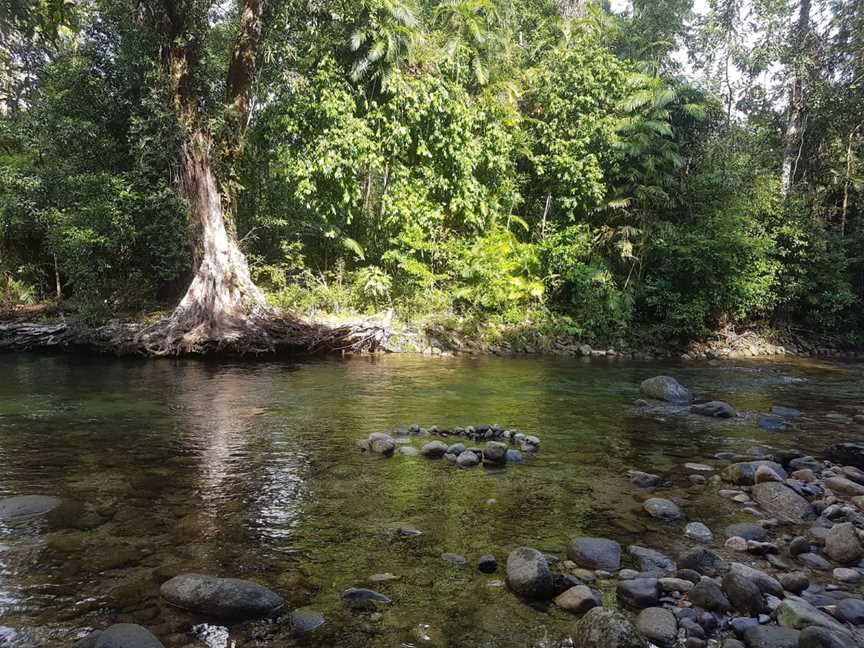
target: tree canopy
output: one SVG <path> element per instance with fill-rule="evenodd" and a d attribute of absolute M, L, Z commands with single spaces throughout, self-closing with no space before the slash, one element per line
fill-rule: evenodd
<path fill-rule="evenodd" d="M 54 299 L 93 318 L 187 304 L 183 330 L 214 325 L 214 303 L 225 297 L 229 319 L 259 307 L 306 314 L 364 314 L 392 307 L 405 321 L 433 320 L 473 327 L 545 327 L 591 340 L 642 328 L 676 336 L 700 336 L 727 325 L 771 324 L 856 333 L 862 322 L 862 239 L 864 235 L 864 90 L 864 7 L 860 0 L 780 0 L 772 3 L 712 0 L 697 14 L 689 0 L 660 3 L 636 0 L 617 13 L 605 2 L 534 0 L 381 0 L 136 3 L 114 0 L 7 2 L 0 7 L 0 291 L 5 306 Z M 230 247 L 223 260 L 210 256 L 208 240 Z M 217 274 L 225 293 L 200 291 Z M 199 303 L 194 318 L 187 307 L 197 280 Z M 208 239 L 208 226 L 225 228 Z"/>

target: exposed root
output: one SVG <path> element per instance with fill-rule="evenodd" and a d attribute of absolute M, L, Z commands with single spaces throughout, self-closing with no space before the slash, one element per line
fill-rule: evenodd
<path fill-rule="evenodd" d="M 82 350 L 125 355 L 133 354 L 149 356 L 314 354 L 374 352 L 384 350 L 391 332 L 392 311 L 382 317 L 336 326 L 284 318 L 267 311 L 231 320 L 197 322 L 192 328 L 184 328 L 176 314 L 153 325 L 145 327 L 139 323 L 113 322 L 94 328 L 80 320 L 64 319 L 47 322 L 33 322 L 21 321 L 0 323 L 0 351 L 53 350 Z"/>

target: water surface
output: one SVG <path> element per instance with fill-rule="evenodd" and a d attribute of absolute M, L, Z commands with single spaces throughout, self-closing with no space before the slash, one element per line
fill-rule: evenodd
<path fill-rule="evenodd" d="M 230 640 L 241 646 L 380 646 L 521 647 L 564 636 L 574 620 L 563 611 L 526 606 L 501 587 L 502 574 L 482 575 L 473 566 L 458 568 L 439 558 L 444 551 L 465 555 L 474 565 L 481 554 L 494 553 L 502 565 L 511 549 L 524 543 L 563 557 L 567 539 L 575 535 L 603 535 L 672 552 L 682 549 L 681 526 L 650 522 L 640 510 L 640 493 L 626 481 L 631 468 L 666 474 L 676 485 L 664 495 L 680 503 L 689 519 L 701 519 L 715 529 L 749 517 L 712 489 L 690 485 L 683 462 L 709 461 L 718 450 L 744 451 L 759 444 L 821 453 L 830 442 L 862 438 L 862 425 L 834 416 L 862 414 L 864 365 L 806 360 L 671 364 L 544 358 L 426 358 L 407 356 L 289 362 L 126 361 L 65 356 L 0 355 L 0 496 L 35 493 L 61 496 L 82 504 L 82 518 L 66 525 L 31 522 L 0 527 L 0 646 L 68 646 L 91 629 L 123 621 L 147 625 L 169 646 L 225 646 L 225 631 L 204 625 L 208 620 L 169 608 L 157 595 L 161 581 L 188 571 L 249 578 L 271 587 L 294 607 L 308 606 L 325 614 L 326 624 L 298 638 L 284 626 L 263 623 L 231 629 Z M 444 426 L 497 423 L 542 437 L 541 453 L 503 471 L 459 470 L 449 462 L 399 456 L 387 459 L 359 454 L 356 439 L 413 423 Z M 744 411 L 767 411 L 773 403 L 797 407 L 806 415 L 785 432 L 766 432 L 752 425 L 717 425 L 692 417 L 640 417 L 631 406 L 642 378 L 669 372 L 702 396 L 728 400 Z M 338 594 L 384 571 L 401 579 L 373 587 L 393 598 L 394 605 L 376 616 L 343 610 Z M 409 524 L 425 531 L 418 538 L 399 538 L 393 530 Z"/>

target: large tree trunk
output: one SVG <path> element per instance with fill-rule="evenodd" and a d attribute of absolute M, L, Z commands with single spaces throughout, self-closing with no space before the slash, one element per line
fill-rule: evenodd
<path fill-rule="evenodd" d="M 803 59 L 807 56 L 806 45 L 810 27 L 810 16 L 811 0 L 800 0 L 798 18 L 792 34 L 792 46 L 795 52 L 794 56 L 793 71 L 789 94 L 789 113 L 784 143 L 782 174 L 782 189 L 784 197 L 790 194 L 795 181 L 798 163 L 803 145 L 806 116 L 805 112 L 806 106 L 804 80 L 805 73 Z"/>
<path fill-rule="evenodd" d="M 153 354 L 196 352 L 212 346 L 231 346 L 242 342 L 252 349 L 270 346 L 266 329 L 255 319 L 265 319 L 268 312 L 263 294 L 251 279 L 248 263 L 233 237 L 228 234 L 222 200 L 212 168 L 211 160 L 212 140 L 206 132 L 199 130 L 194 133 L 181 152 L 183 192 L 188 204 L 196 241 L 194 277 L 185 295 L 171 316 L 143 332 L 139 340 Z"/>

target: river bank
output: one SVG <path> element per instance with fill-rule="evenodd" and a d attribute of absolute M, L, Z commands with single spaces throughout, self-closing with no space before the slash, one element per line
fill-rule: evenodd
<path fill-rule="evenodd" d="M 855 359 L 864 358 L 864 349 L 847 336 L 795 332 L 788 328 L 769 328 L 717 331 L 700 339 L 671 338 L 639 331 L 627 332 L 599 341 L 529 327 L 491 327 L 482 331 L 433 322 L 407 323 L 395 319 L 391 310 L 370 317 L 353 319 L 290 317 L 275 317 L 266 323 L 272 337 L 263 346 L 257 337 L 254 345 L 246 345 L 241 332 L 235 339 L 218 340 L 183 355 L 234 355 L 267 356 L 342 353 L 417 353 L 427 356 L 480 355 L 547 355 L 626 360 L 712 360 L 763 357 L 817 357 Z M 137 337 L 157 320 L 163 313 L 111 319 L 96 325 L 81 315 L 31 312 L 0 319 L 0 351 L 80 351 L 114 355 L 151 355 Z"/>

